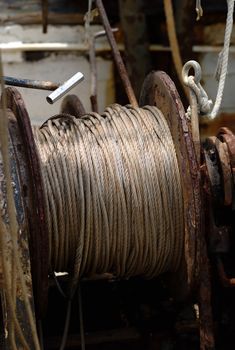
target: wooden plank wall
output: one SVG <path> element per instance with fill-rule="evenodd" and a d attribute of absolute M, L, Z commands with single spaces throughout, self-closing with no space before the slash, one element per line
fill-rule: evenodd
<path fill-rule="evenodd" d="M 0 24 L 14 23 L 23 24 L 42 24 L 41 0 L 28 0 L 24 1 L 20 0 L 0 0 Z M 49 23 L 54 24 L 78 24 L 83 22 L 83 13 L 85 13 L 87 6 L 87 1 L 79 0 L 81 1 L 71 0 L 48 0 L 48 15 Z"/>

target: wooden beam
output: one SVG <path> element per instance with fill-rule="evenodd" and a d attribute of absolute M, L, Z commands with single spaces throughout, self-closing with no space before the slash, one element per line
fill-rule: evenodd
<path fill-rule="evenodd" d="M 0 23 L 1 25 L 6 24 L 19 24 L 23 25 L 36 24 L 42 24 L 42 13 L 40 12 L 21 13 L 9 14 L 4 14 L 4 12 L 3 11 L 0 15 Z M 48 15 L 48 24 L 73 24 L 71 25 L 80 24 L 84 24 L 84 15 L 80 13 L 57 13 L 49 12 Z"/>

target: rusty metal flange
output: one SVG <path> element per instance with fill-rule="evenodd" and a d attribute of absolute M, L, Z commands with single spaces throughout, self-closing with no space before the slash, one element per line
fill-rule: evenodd
<path fill-rule="evenodd" d="M 174 84 L 168 75 L 165 72 L 159 71 L 157 72 L 151 72 L 146 78 L 143 84 L 140 99 L 140 106 L 149 105 L 156 106 L 161 110 L 167 121 L 173 137 L 181 175 L 183 192 L 184 208 L 185 234 L 185 246 L 184 257 L 182 263 L 180 276 L 184 270 L 184 276 L 181 285 L 183 290 L 178 292 L 184 295 L 190 293 L 198 280 L 198 258 L 197 243 L 201 228 L 200 213 L 201 204 L 200 183 L 200 172 L 196 157 L 194 145 L 190 129 L 181 100 Z M 175 288 L 179 283 L 179 278 Z"/>
<path fill-rule="evenodd" d="M 234 190 L 235 168 L 235 137 L 229 129 L 225 128 L 221 128 L 218 135 L 207 138 L 204 147 L 205 158 L 211 187 L 213 196 L 215 201 L 218 205 L 227 207 L 231 206 L 233 202 Z M 211 156 L 215 161 L 216 159 L 216 164 L 210 161 Z"/>
<path fill-rule="evenodd" d="M 23 147 L 23 151 L 27 160 L 27 168 L 24 170 L 30 175 L 28 176 L 29 182 L 26 190 L 31 193 L 28 195 L 31 196 L 31 203 L 30 207 L 26 202 L 28 217 L 30 250 L 31 254 L 31 264 L 33 284 L 35 305 L 37 313 L 37 317 L 41 317 L 45 313 L 47 305 L 48 287 L 48 264 L 48 239 L 45 220 L 44 203 L 44 195 L 39 160 L 29 117 L 23 100 L 17 88 L 5 88 L 6 102 L 7 108 L 11 110 L 16 119 L 18 128 L 22 139 Z"/>
<path fill-rule="evenodd" d="M 25 277 L 27 294 L 33 311 L 34 311 L 34 305 L 30 258 L 29 241 L 29 230 L 30 232 L 29 221 L 30 209 L 33 205 L 30 187 L 30 175 L 28 169 L 28 163 L 26 155 L 24 151 L 24 143 L 18 122 L 11 110 L 7 110 L 6 112 L 8 120 L 9 140 L 9 149 L 11 177 L 13 188 L 14 199 L 18 226 L 18 251 L 22 265 L 22 269 Z M 24 316 L 27 314 L 25 304 L 22 299 L 22 287 L 19 278 L 16 276 L 16 310 L 17 318 L 21 326 L 22 331 L 31 349 L 34 349 L 30 326 L 28 317 Z M 3 321 L 4 329 L 0 330 L 2 334 L 2 343 L 0 340 L 0 347 L 6 349 L 10 348 L 8 335 L 10 334 L 10 326 L 12 321 L 10 308 L 8 303 L 6 302 L 7 298 L 4 297 L 5 289 L 1 284 L 1 275 L 0 277 L 0 290 L 3 313 Z M 1 219 L 6 222 L 9 220 L 7 208 L 6 189 L 6 181 L 4 176 L 2 160 L 0 154 L 0 202 L 2 218 Z M 8 230 L 6 233 L 7 247 L 8 254 L 10 254 L 12 248 L 11 244 L 12 240 L 11 234 Z M 16 341 L 17 348 L 21 348 L 17 338 Z M 4 275 L 2 281 L 4 284 Z"/>
<path fill-rule="evenodd" d="M 205 175 L 208 179 L 208 184 L 210 188 L 210 192 L 213 199 L 213 202 L 220 206 L 223 204 L 224 192 L 222 184 L 222 178 L 220 168 L 220 162 L 217 149 L 216 148 L 216 143 L 217 137 L 213 136 L 211 136 L 206 139 L 203 145 L 204 154 L 206 167 L 206 171 Z"/>
<path fill-rule="evenodd" d="M 228 206 L 232 205 L 233 190 L 232 181 L 230 162 L 227 144 L 222 142 L 217 138 L 216 139 L 215 145 L 219 156 L 222 175 L 223 182 L 224 196 L 224 206 Z"/>
<path fill-rule="evenodd" d="M 231 171 L 229 155 L 227 144 L 222 142 L 220 139 L 215 136 L 212 136 L 207 138 L 204 144 L 204 151 L 207 170 L 208 175 L 213 198 L 214 202 L 217 206 L 228 206 L 232 205 L 233 193 L 232 172 Z"/>
<path fill-rule="evenodd" d="M 234 187 L 235 185 L 235 136 L 231 130 L 225 127 L 221 127 L 223 128 L 220 128 L 217 136 L 222 142 L 226 143 L 230 159 L 231 171 L 232 171 Z"/>

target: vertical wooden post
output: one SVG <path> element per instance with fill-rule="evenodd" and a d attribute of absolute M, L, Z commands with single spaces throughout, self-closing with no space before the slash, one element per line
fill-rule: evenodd
<path fill-rule="evenodd" d="M 126 62 L 127 70 L 135 92 L 138 97 L 143 82 L 146 75 L 150 69 L 150 61 L 149 44 L 147 34 L 147 26 L 145 13 L 144 6 L 147 3 L 143 0 L 119 0 L 119 7 L 121 23 L 121 26 L 124 33 L 125 53 Z"/>
<path fill-rule="evenodd" d="M 175 16 L 176 30 L 178 38 L 180 45 L 181 54 L 183 62 L 183 65 L 187 61 L 193 58 L 192 54 L 193 38 L 194 38 L 193 31 L 194 26 L 196 22 L 196 13 L 195 8 L 196 4 L 195 0 L 175 0 Z"/>

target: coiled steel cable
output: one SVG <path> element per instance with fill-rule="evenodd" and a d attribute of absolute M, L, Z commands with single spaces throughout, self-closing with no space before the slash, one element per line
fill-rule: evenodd
<path fill-rule="evenodd" d="M 155 107 L 134 108 L 130 106 L 124 107 L 116 104 L 107 108 L 103 114 L 91 113 L 78 118 L 67 115 L 56 116 L 50 119 L 39 128 L 34 128 L 35 139 L 40 159 L 46 200 L 46 208 L 49 239 L 50 269 L 54 271 L 67 271 L 73 276 L 72 291 L 81 276 L 90 276 L 109 272 L 119 277 L 127 277 L 139 275 L 151 278 L 167 271 L 176 271 L 179 267 L 183 251 L 184 232 L 182 187 L 174 144 L 169 127 L 162 113 Z"/>

